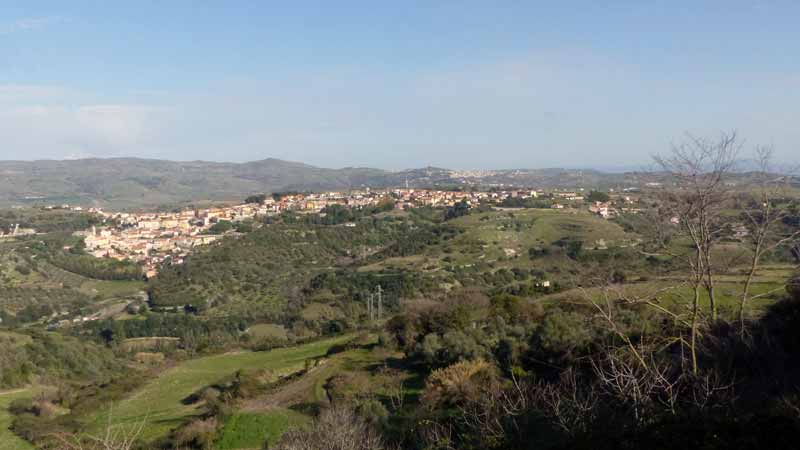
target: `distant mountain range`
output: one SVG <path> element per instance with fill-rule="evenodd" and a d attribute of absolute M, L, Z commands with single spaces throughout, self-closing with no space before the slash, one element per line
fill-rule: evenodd
<path fill-rule="evenodd" d="M 525 169 L 466 171 L 430 167 L 397 171 L 368 168 L 326 169 L 295 162 L 272 159 L 243 163 L 226 163 L 195 161 L 187 162 L 129 158 L 89 159 L 57 161 L 0 161 L 0 207 L 43 204 L 68 204 L 122 209 L 178 206 L 193 203 L 239 200 L 250 194 L 289 191 L 344 190 L 365 187 L 446 187 L 472 185 L 488 186 L 495 185 L 542 188 L 593 188 L 624 187 L 640 183 L 643 179 L 636 173 L 606 173 L 594 170 L 558 169 Z"/>

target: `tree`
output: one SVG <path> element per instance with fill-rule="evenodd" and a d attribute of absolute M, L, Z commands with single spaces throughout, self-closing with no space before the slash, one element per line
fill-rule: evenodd
<path fill-rule="evenodd" d="M 444 216 L 444 220 L 449 220 L 463 216 L 469 214 L 469 205 L 465 199 L 457 203 L 453 206 L 447 209 Z"/>
<path fill-rule="evenodd" d="M 209 228 L 208 231 L 211 234 L 222 234 L 234 228 L 232 222 L 225 220 L 221 220 Z"/>
<path fill-rule="evenodd" d="M 696 346 L 701 316 L 700 306 L 701 290 L 707 292 L 711 321 L 717 321 L 718 309 L 716 298 L 716 267 L 712 252 L 723 235 L 725 227 L 723 210 L 731 201 L 731 188 L 725 182 L 734 169 L 741 146 L 735 132 L 721 134 L 715 141 L 688 135 L 684 142 L 673 146 L 669 155 L 654 157 L 662 175 L 667 175 L 667 188 L 659 192 L 660 205 L 678 224 L 681 230 L 691 243 L 692 251 L 687 255 L 676 255 L 685 257 L 690 270 L 689 283 L 692 288 L 691 311 L 691 333 L 690 346 L 693 371 L 697 372 L 697 359 Z"/>
<path fill-rule="evenodd" d="M 323 411 L 318 419 L 308 428 L 292 430 L 284 435 L 274 448 L 280 450 L 316 450 L 325 449 L 348 450 L 382 450 L 388 447 L 376 429 L 351 409 L 342 407 L 333 407 Z"/>
<path fill-rule="evenodd" d="M 740 300 L 738 316 L 741 334 L 745 334 L 745 312 L 748 301 L 770 293 L 766 293 L 751 297 L 750 290 L 763 256 L 783 246 L 796 244 L 800 235 L 800 230 L 789 229 L 782 232 L 778 229 L 790 215 L 790 207 L 781 207 L 777 203 L 785 186 L 786 177 L 776 177 L 771 169 L 772 147 L 758 147 L 756 151 L 758 159 L 759 169 L 757 174 L 759 188 L 751 197 L 746 199 L 744 213 L 748 235 L 745 241 L 751 253 L 751 257 Z"/>
<path fill-rule="evenodd" d="M 600 202 L 604 203 L 609 201 L 610 199 L 609 195 L 607 193 L 599 191 L 595 191 L 593 190 L 588 194 L 587 199 L 588 201 L 593 202 Z"/>
<path fill-rule="evenodd" d="M 254 194 L 256 195 L 252 195 L 248 196 L 245 200 L 245 203 L 250 204 L 261 204 L 266 200 L 267 196 L 264 194 Z"/>
<path fill-rule="evenodd" d="M 583 242 L 576 240 L 572 240 L 567 243 L 566 249 L 567 247 L 566 253 L 570 258 L 574 259 L 578 259 L 582 255 L 583 249 Z"/>

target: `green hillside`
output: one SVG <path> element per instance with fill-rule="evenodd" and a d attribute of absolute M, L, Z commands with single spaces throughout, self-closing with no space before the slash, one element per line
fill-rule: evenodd
<path fill-rule="evenodd" d="M 0 391 L 0 450 L 30 450 L 34 448 L 30 443 L 14 435 L 9 429 L 13 421 L 13 417 L 7 410 L 8 406 L 15 400 L 31 398 L 36 394 L 32 389 L 17 389 L 8 391 Z"/>
<path fill-rule="evenodd" d="M 327 169 L 294 162 L 271 159 L 242 163 L 222 163 L 199 161 L 181 162 L 128 158 L 57 161 L 0 161 L 0 207 L 31 204 L 79 204 L 119 209 L 160 206 L 215 201 L 235 201 L 253 193 L 293 190 L 344 190 L 362 187 L 394 187 L 409 184 L 414 187 L 422 187 L 502 184 L 544 188 L 549 187 L 569 188 L 623 185 L 640 182 L 637 174 L 617 175 L 588 170 L 544 169 L 488 171 L 479 175 L 466 175 L 446 169 L 430 167 L 397 171 L 388 171 L 370 168 L 355 168 Z"/>
<path fill-rule="evenodd" d="M 350 340 L 353 336 L 346 335 L 288 348 L 274 350 L 266 352 L 239 352 L 205 357 L 184 362 L 162 373 L 126 398 L 107 409 L 98 412 L 94 418 L 95 427 L 101 426 L 111 418 L 113 424 L 136 424 L 142 421 L 147 423 L 142 437 L 147 440 L 162 436 L 168 431 L 180 424 L 188 417 L 199 414 L 199 404 L 185 404 L 183 400 L 200 389 L 231 375 L 240 370 L 256 369 L 273 371 L 277 375 L 287 375 L 302 369 L 308 360 L 324 356 L 332 346 L 342 344 Z"/>

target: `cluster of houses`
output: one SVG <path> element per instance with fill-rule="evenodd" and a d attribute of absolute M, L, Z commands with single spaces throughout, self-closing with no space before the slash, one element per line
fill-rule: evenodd
<path fill-rule="evenodd" d="M 406 209 L 422 207 L 448 207 L 464 202 L 471 207 L 480 204 L 500 204 L 508 198 L 530 199 L 551 198 L 553 208 L 573 207 L 584 204 L 583 191 L 551 191 L 547 193 L 539 190 L 473 191 L 458 191 L 404 188 L 375 190 L 367 189 L 348 192 L 296 193 L 270 197 L 258 198 L 259 202 L 203 209 L 189 209 L 178 212 L 164 213 L 109 213 L 93 208 L 86 211 L 102 215 L 107 225 L 76 233 L 84 238 L 86 251 L 94 256 L 136 261 L 142 265 L 145 276 L 150 277 L 155 276 L 160 265 L 166 261 L 179 265 L 195 247 L 208 244 L 220 238 L 221 234 L 214 234 L 214 225 L 222 221 L 237 222 L 292 211 L 303 213 L 322 213 L 325 208 L 335 205 L 350 208 L 391 205 L 393 209 Z M 620 211 L 609 204 L 597 202 L 589 206 L 589 210 L 605 218 L 611 217 Z M 630 197 L 625 197 L 623 202 L 630 203 Z"/>
<path fill-rule="evenodd" d="M 158 267 L 168 258 L 174 263 L 182 263 L 184 258 L 197 246 L 208 244 L 218 239 L 220 235 L 208 234 L 211 227 L 220 220 L 232 220 L 255 215 L 246 208 L 217 208 L 203 210 L 188 210 L 175 213 L 149 213 L 145 214 L 127 213 L 106 213 L 98 211 L 106 220 L 108 226 L 100 227 L 93 227 L 89 230 L 76 232 L 76 235 L 84 237 L 86 251 L 93 256 L 135 261 L 142 265 L 145 277 L 156 276 Z"/>
<path fill-rule="evenodd" d="M 605 219 L 613 218 L 621 214 L 638 214 L 642 210 L 637 206 L 640 199 L 627 195 L 622 195 L 620 196 L 616 196 L 608 201 L 603 202 L 599 201 L 595 201 L 590 204 L 588 208 L 589 211 Z"/>

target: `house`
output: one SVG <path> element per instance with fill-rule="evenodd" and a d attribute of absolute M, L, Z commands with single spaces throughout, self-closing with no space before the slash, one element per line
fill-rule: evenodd
<path fill-rule="evenodd" d="M 605 219 L 611 216 L 613 212 L 613 210 L 610 205 L 606 202 L 601 202 L 597 201 L 589 207 L 589 211 L 600 216 Z"/>

